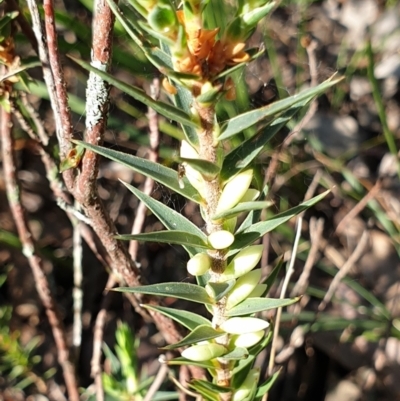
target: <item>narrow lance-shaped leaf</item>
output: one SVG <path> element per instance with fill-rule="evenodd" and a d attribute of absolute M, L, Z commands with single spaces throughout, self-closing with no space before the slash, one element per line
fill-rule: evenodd
<path fill-rule="evenodd" d="M 215 368 L 211 361 L 195 361 L 189 360 L 183 357 L 178 357 L 173 359 L 166 362 L 169 366 L 177 365 L 196 366 L 200 367 L 205 369 L 214 370 Z"/>
<path fill-rule="evenodd" d="M 122 240 L 134 240 L 146 242 L 155 242 L 173 244 L 183 245 L 204 248 L 209 248 L 208 244 L 200 237 L 196 235 L 182 231 L 159 231 L 147 233 L 135 234 L 117 235 L 116 238 Z"/>
<path fill-rule="evenodd" d="M 207 289 L 213 293 L 214 294 L 211 294 L 217 303 L 223 297 L 232 289 L 235 284 L 236 280 L 229 280 L 225 282 L 217 283 L 209 282 L 207 285 Z"/>
<path fill-rule="evenodd" d="M 280 117 L 273 121 L 267 127 L 263 127 L 260 132 L 245 141 L 229 153 L 224 159 L 220 175 L 222 180 L 226 180 L 248 166 L 260 153 L 268 142 L 274 137 L 276 133 L 286 125 L 290 120 L 307 102 L 303 102 L 302 104 L 292 108 L 285 113 Z"/>
<path fill-rule="evenodd" d="M 179 158 L 180 161 L 186 163 L 197 171 L 201 173 L 204 178 L 211 180 L 215 178 L 220 171 L 220 167 L 213 163 L 206 160 L 201 159 L 187 158 Z"/>
<path fill-rule="evenodd" d="M 255 401 L 261 401 L 264 395 L 268 393 L 271 388 L 276 381 L 278 377 L 281 372 L 282 368 L 281 368 L 271 376 L 263 383 L 258 387 L 255 397 Z"/>
<path fill-rule="evenodd" d="M 186 112 L 167 103 L 155 100 L 149 96 L 141 89 L 130 85 L 117 79 L 111 75 L 94 67 L 90 64 L 70 56 L 69 57 L 83 68 L 91 72 L 95 73 L 110 84 L 114 86 L 135 99 L 150 107 L 165 117 L 172 120 L 188 126 L 197 127 L 197 125 Z"/>
<path fill-rule="evenodd" d="M 204 288 L 194 284 L 174 282 L 170 282 L 168 283 L 163 283 L 150 285 L 146 285 L 138 287 L 119 287 L 114 289 L 115 291 L 160 296 L 170 297 L 187 300 L 199 303 L 211 305 L 213 304 L 213 300 L 211 300 Z"/>
<path fill-rule="evenodd" d="M 191 383 L 193 383 L 190 385 L 194 388 L 198 389 L 202 388 L 210 390 L 212 392 L 217 395 L 219 394 L 226 393 L 227 393 L 233 390 L 232 389 L 228 387 L 222 387 L 207 381 L 194 379 Z"/>
<path fill-rule="evenodd" d="M 222 357 L 227 360 L 239 360 L 247 358 L 249 355 L 249 353 L 247 349 L 242 347 L 237 347 L 227 354 L 226 354 Z"/>
<path fill-rule="evenodd" d="M 195 313 L 185 310 L 165 307 L 152 305 L 147 305 L 145 304 L 140 306 L 144 307 L 144 308 L 156 311 L 174 320 L 183 326 L 190 330 L 194 330 L 196 328 L 201 325 L 203 326 L 207 325 L 211 327 L 211 322 L 204 317 Z"/>
<path fill-rule="evenodd" d="M 81 146 L 107 158 L 115 161 L 132 169 L 133 170 L 153 179 L 185 197 L 198 203 L 200 200 L 198 193 L 191 185 L 189 181 L 185 177 L 183 178 L 184 184 L 184 188 L 179 187 L 177 172 L 170 168 L 164 166 L 159 163 L 155 163 L 148 160 L 125 153 L 79 141 L 72 141 Z"/>
<path fill-rule="evenodd" d="M 265 284 L 267 287 L 265 294 L 269 294 L 268 293 L 275 281 L 284 263 L 284 259 L 285 258 L 281 257 L 278 262 L 277 264 L 269 275 L 264 281 L 263 284 Z"/>
<path fill-rule="evenodd" d="M 193 331 L 180 341 L 177 343 L 163 347 L 162 349 L 166 350 L 170 350 L 179 348 L 185 346 L 192 345 L 203 341 L 207 341 L 225 335 L 225 333 L 221 331 L 216 330 L 208 325 L 199 326 L 193 330 Z"/>
<path fill-rule="evenodd" d="M 234 243 L 230 246 L 231 250 L 228 254 L 228 256 L 235 254 L 239 250 L 252 243 L 285 222 L 322 200 L 330 191 L 329 189 L 321 194 L 297 206 L 275 216 L 266 221 L 259 222 L 251 225 L 241 232 L 236 234 Z"/>
<path fill-rule="evenodd" d="M 266 106 L 242 114 L 229 120 L 225 125 L 221 134 L 218 138 L 218 140 L 225 140 L 237 134 L 259 122 L 269 117 L 272 117 L 292 107 L 297 107 L 298 103 L 302 103 L 306 100 L 311 101 L 316 96 L 323 92 L 330 87 L 338 83 L 341 79 L 334 80 L 331 78 L 315 87 L 306 90 L 296 95 L 278 101 Z"/>
<path fill-rule="evenodd" d="M 142 192 L 129 184 L 125 183 L 123 184 L 148 207 L 157 217 L 168 230 L 178 230 L 187 232 L 200 237 L 206 242 L 207 236 L 196 226 L 181 214 L 173 210 L 167 206 Z M 192 256 L 202 251 L 201 249 L 185 246 L 184 247 L 191 257 Z"/>
<path fill-rule="evenodd" d="M 260 51 L 259 48 L 249 48 L 251 49 L 246 49 L 246 53 L 249 55 L 249 59 L 244 62 L 236 64 L 229 68 L 224 69 L 223 71 L 214 77 L 213 77 L 212 81 L 217 81 L 221 79 L 221 78 L 225 76 L 230 75 L 241 68 L 245 67 L 247 65 L 252 61 L 263 55 L 265 52 L 264 50 Z"/>
<path fill-rule="evenodd" d="M 290 299 L 283 299 L 261 298 L 249 298 L 245 300 L 236 306 L 232 308 L 226 312 L 226 316 L 230 317 L 247 315 L 267 310 L 274 309 L 280 307 L 284 307 L 290 305 L 299 301 L 300 297 Z"/>
<path fill-rule="evenodd" d="M 262 341 L 251 348 L 249 356 L 244 360 L 240 360 L 235 367 L 232 372 L 233 375 L 232 384 L 235 388 L 239 388 L 241 384 L 242 384 L 253 365 L 253 363 L 259 353 L 263 351 L 267 346 L 271 342 L 273 333 L 272 327 L 268 332 L 266 336 Z"/>
<path fill-rule="evenodd" d="M 9 70 L 5 75 L 1 76 L 0 77 L 0 82 L 2 82 L 9 78 L 22 72 L 27 70 L 28 69 L 36 67 L 41 65 L 41 62 L 37 60 L 24 64 L 23 64 L 17 68 Z"/>

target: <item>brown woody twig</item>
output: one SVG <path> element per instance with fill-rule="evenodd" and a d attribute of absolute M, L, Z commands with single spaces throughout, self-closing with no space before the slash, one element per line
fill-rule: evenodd
<path fill-rule="evenodd" d="M 32 234 L 27 223 L 25 213 L 20 200 L 20 191 L 13 151 L 13 142 L 11 128 L 12 126 L 10 114 L 1 108 L 0 115 L 1 126 L 2 152 L 3 166 L 8 197 L 12 214 L 16 224 L 18 232 L 22 245 L 24 254 L 28 259 L 34 278 L 37 291 L 43 304 L 50 323 L 58 353 L 58 362 L 62 368 L 70 401 L 79 401 L 79 394 L 78 387 L 73 366 L 69 359 L 69 352 L 65 334 L 61 318 L 56 304 L 51 293 L 48 281 L 42 267 L 41 260 L 36 251 Z"/>

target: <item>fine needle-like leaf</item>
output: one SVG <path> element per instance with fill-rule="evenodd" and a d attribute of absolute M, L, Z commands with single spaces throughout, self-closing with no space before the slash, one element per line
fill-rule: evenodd
<path fill-rule="evenodd" d="M 270 118 L 291 108 L 292 107 L 296 107 L 305 101 L 309 102 L 316 96 L 317 96 L 325 91 L 330 87 L 338 83 L 341 79 L 334 80 L 331 78 L 315 87 L 306 90 L 296 95 L 278 101 L 266 106 L 242 114 L 229 120 L 225 125 L 220 136 L 219 135 L 218 140 L 225 140 L 241 132 L 259 122 L 267 118 Z"/>
<path fill-rule="evenodd" d="M 185 346 L 192 345 L 203 341 L 207 341 L 215 338 L 220 337 L 226 334 L 225 332 L 216 330 L 208 325 L 199 326 L 193 330 L 193 331 L 180 341 L 177 343 L 163 347 L 162 349 L 166 350 L 170 350 L 179 348 Z"/>
<path fill-rule="evenodd" d="M 72 60 L 85 69 L 96 74 L 110 84 L 156 111 L 165 117 L 172 120 L 188 126 L 197 127 L 197 125 L 186 112 L 165 102 L 155 100 L 146 94 L 142 89 L 135 87 L 117 79 L 110 74 L 94 67 L 90 64 L 71 56 L 69 56 Z"/>
<path fill-rule="evenodd" d="M 208 295 L 205 289 L 197 285 L 187 283 L 175 282 L 170 282 L 168 283 L 163 283 L 150 285 L 146 285 L 138 287 L 119 287 L 114 289 L 115 291 L 160 296 L 170 297 L 187 300 L 199 303 L 210 305 L 214 303 Z"/>
<path fill-rule="evenodd" d="M 228 257 L 234 254 L 239 250 L 250 244 L 267 233 L 271 231 L 280 225 L 288 221 L 293 217 L 312 206 L 324 198 L 330 191 L 329 189 L 321 194 L 297 206 L 275 216 L 266 221 L 259 222 L 251 225 L 241 232 L 235 235 L 235 242 L 230 246 L 231 251 L 228 253 Z"/>
<path fill-rule="evenodd" d="M 187 232 L 200 237 L 205 241 L 207 236 L 196 226 L 181 214 L 173 210 L 167 206 L 142 192 L 129 184 L 125 183 L 123 184 L 148 207 L 158 218 L 168 230 L 178 230 Z M 190 256 L 194 256 L 197 253 L 202 252 L 202 249 L 198 249 L 188 246 L 184 246 Z"/>
<path fill-rule="evenodd" d="M 185 310 L 165 307 L 152 305 L 148 305 L 140 305 L 144 308 L 154 310 L 176 321 L 182 325 L 190 330 L 194 330 L 197 327 L 201 325 L 203 326 L 207 325 L 211 327 L 211 322 L 207 319 L 202 316 L 192 312 Z"/>
<path fill-rule="evenodd" d="M 299 301 L 300 297 L 290 299 L 283 299 L 261 298 L 249 298 L 245 300 L 236 306 L 232 308 L 226 312 L 226 316 L 230 317 L 248 315 L 254 313 L 286 306 L 290 305 Z"/>
<path fill-rule="evenodd" d="M 132 234 L 120 235 L 116 236 L 117 239 L 126 240 L 134 240 L 146 242 L 153 242 L 173 244 L 183 245 L 202 248 L 209 248 L 209 245 L 200 237 L 196 235 L 182 231 L 158 231 L 156 232 L 145 233 L 137 234 Z"/>
<path fill-rule="evenodd" d="M 103 147 L 94 145 L 80 141 L 74 141 L 74 143 L 79 144 L 85 148 L 91 150 L 96 153 L 115 161 L 132 169 L 135 171 L 153 179 L 187 198 L 196 202 L 200 202 L 200 198 L 196 190 L 191 185 L 188 180 L 183 177 L 184 186 L 183 188 L 179 185 L 177 172 L 174 170 L 164 166 L 159 163 L 155 163 L 145 159 L 128 154 Z"/>

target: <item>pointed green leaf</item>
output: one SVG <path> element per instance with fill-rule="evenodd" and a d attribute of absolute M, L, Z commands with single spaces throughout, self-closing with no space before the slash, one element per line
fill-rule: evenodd
<path fill-rule="evenodd" d="M 178 230 L 187 232 L 202 238 L 205 242 L 207 239 L 206 235 L 196 226 L 181 214 L 173 210 L 167 206 L 145 194 L 136 188 L 126 183 L 123 184 L 136 196 L 154 213 L 167 229 L 172 230 Z M 184 246 L 191 257 L 202 251 L 200 248 L 195 248 Z"/>
<path fill-rule="evenodd" d="M 132 29 L 131 24 L 135 26 L 133 27 L 140 32 L 140 27 L 138 23 L 136 23 L 138 22 L 133 20 L 128 22 L 128 20 L 124 17 L 117 4 L 114 0 L 107 0 L 108 5 L 114 14 L 116 18 L 116 19 L 123 27 L 128 34 L 138 46 L 143 47 L 144 47 L 144 44 L 140 36 L 136 34 L 136 32 Z"/>
<path fill-rule="evenodd" d="M 138 287 L 120 287 L 113 289 L 114 291 L 160 296 L 170 297 L 187 300 L 199 303 L 212 305 L 214 302 L 210 298 L 204 288 L 194 284 L 174 282 L 164 283 L 150 285 L 146 285 Z"/>
<path fill-rule="evenodd" d="M 215 300 L 217 302 L 230 291 L 236 282 L 236 280 L 229 280 L 225 282 L 217 283 L 210 282 L 206 285 L 213 291 L 214 295 L 213 297 Z"/>
<path fill-rule="evenodd" d="M 153 179 L 187 198 L 196 202 L 200 202 L 200 198 L 196 190 L 191 185 L 189 181 L 185 177 L 183 178 L 184 188 L 179 187 L 177 172 L 174 170 L 164 166 L 159 163 L 155 163 L 145 159 L 121 152 L 79 141 L 74 140 L 73 142 L 82 146 L 87 149 L 91 150 L 96 153 L 115 161 L 132 169 L 133 170 Z"/>
<path fill-rule="evenodd" d="M 268 293 L 275 281 L 284 263 L 284 259 L 285 258 L 281 257 L 278 262 L 277 264 L 272 271 L 264 281 L 264 282 L 262 283 L 267 285 L 267 289 L 265 292 L 267 295 Z"/>
<path fill-rule="evenodd" d="M 166 362 L 168 366 L 178 365 L 197 366 L 206 369 L 210 369 L 214 370 L 215 366 L 209 361 L 193 361 L 182 357 L 178 357 L 173 359 Z"/>
<path fill-rule="evenodd" d="M 192 345 L 203 341 L 207 341 L 224 335 L 227 333 L 220 331 L 216 330 L 208 325 L 202 325 L 197 327 L 189 334 L 187 336 L 177 343 L 163 347 L 162 349 L 166 350 L 170 350 L 180 348 L 180 347 Z"/>
<path fill-rule="evenodd" d="M 227 354 L 224 354 L 223 357 L 224 359 L 231 360 L 239 360 L 247 358 L 249 355 L 249 353 L 247 349 L 242 347 L 236 347 L 236 348 Z"/>
<path fill-rule="evenodd" d="M 249 227 L 254 224 L 260 221 L 261 211 L 262 210 L 256 210 L 248 213 L 246 217 L 243 221 L 239 228 L 236 230 L 236 234 L 244 231 Z M 259 199 L 266 199 L 267 196 L 269 192 L 269 186 L 270 185 L 266 184 L 258 198 Z"/>
<path fill-rule="evenodd" d="M 116 374 L 121 368 L 121 364 L 119 360 L 116 355 L 112 352 L 108 345 L 104 342 L 103 343 L 102 348 L 106 358 L 108 361 L 111 371 L 111 373 Z"/>
<path fill-rule="evenodd" d="M 245 141 L 229 153 L 224 159 L 221 171 L 221 179 L 224 181 L 238 173 L 241 170 L 245 168 L 258 156 L 265 146 L 275 135 L 281 129 L 287 124 L 290 120 L 307 102 L 303 102 L 300 106 L 290 109 L 280 117 L 271 122 L 267 127 L 263 127 L 257 134 Z"/>
<path fill-rule="evenodd" d="M 152 398 L 152 401 L 161 401 L 178 400 L 179 398 L 179 393 L 175 391 L 157 391 Z"/>
<path fill-rule="evenodd" d="M 71 59 L 83 68 L 91 72 L 95 73 L 104 80 L 130 96 L 156 111 L 165 117 L 172 120 L 188 126 L 197 127 L 197 125 L 186 112 L 165 102 L 155 100 L 149 96 L 141 89 L 130 85 L 117 79 L 110 74 L 100 70 L 94 67 L 90 64 L 70 56 Z"/>
<path fill-rule="evenodd" d="M 199 387 L 195 388 L 190 386 L 190 383 L 188 386 L 194 389 L 195 389 L 196 393 L 200 396 L 200 400 L 205 401 L 219 401 L 220 399 L 218 395 L 219 394 L 207 389 Z"/>
<path fill-rule="evenodd" d="M 321 194 L 297 206 L 275 216 L 266 221 L 264 221 L 253 224 L 241 232 L 236 234 L 234 243 L 230 247 L 231 251 L 228 253 L 228 257 L 234 254 L 239 250 L 252 243 L 267 233 L 273 230 L 280 225 L 288 221 L 293 217 L 312 206 L 324 198 L 330 191 L 329 189 Z"/>
<path fill-rule="evenodd" d="M 305 101 L 309 102 L 316 96 L 322 93 L 330 87 L 338 83 L 341 79 L 334 80 L 332 76 L 331 78 L 317 86 L 306 90 L 300 93 L 278 101 L 266 106 L 242 114 L 229 120 L 225 125 L 221 134 L 218 138 L 218 140 L 225 140 L 237 134 L 263 120 L 267 118 L 271 118 L 276 115 L 292 107 L 296 107 Z"/>
<path fill-rule="evenodd" d="M 193 330 L 199 326 L 211 326 L 211 322 L 204 317 L 195 313 L 185 310 L 171 308 L 152 305 L 147 305 L 145 304 L 141 306 L 147 309 L 153 310 L 158 312 L 176 321 L 182 325 L 190 330 Z"/>
<path fill-rule="evenodd" d="M 284 307 L 295 303 L 299 301 L 300 297 L 290 299 L 283 299 L 261 298 L 249 298 L 245 300 L 236 306 L 227 311 L 225 314 L 228 317 L 248 315 L 251 314 L 280 307 Z"/>
<path fill-rule="evenodd" d="M 238 69 L 243 68 L 249 64 L 252 61 L 265 54 L 265 51 L 263 50 L 260 51 L 259 48 L 249 48 L 251 49 L 246 49 L 246 53 L 250 56 L 250 58 L 244 62 L 236 64 L 229 68 L 229 67 L 225 69 L 211 80 L 214 82 L 219 80 L 223 77 L 231 74 L 238 70 Z"/>
<path fill-rule="evenodd" d="M 258 387 L 255 397 L 255 401 L 261 401 L 264 395 L 267 394 L 272 387 L 276 381 L 278 377 L 281 372 L 282 368 L 281 368 L 271 376 L 264 382 Z"/>
<path fill-rule="evenodd" d="M 37 60 L 24 64 L 21 65 L 17 68 L 9 70 L 6 74 L 0 77 L 0 82 L 1 82 L 7 79 L 24 71 L 28 69 L 33 68 L 39 66 L 41 66 L 41 62 L 38 60 Z"/>
<path fill-rule="evenodd" d="M 219 395 L 217 394 L 227 393 L 232 391 L 232 388 L 219 386 L 215 384 L 208 381 L 195 379 L 190 382 L 189 386 L 193 388 L 198 390 L 201 389 L 205 389 L 209 390 L 213 393 Z"/>
<path fill-rule="evenodd" d="M 259 343 L 254 346 L 249 350 L 250 354 L 246 359 L 238 361 L 232 372 L 233 377 L 232 382 L 232 386 L 235 388 L 239 388 L 247 376 L 250 370 L 252 369 L 254 361 L 260 352 L 264 350 L 271 341 L 273 333 L 273 329 L 270 329 L 266 337 Z"/>
<path fill-rule="evenodd" d="M 202 174 L 205 179 L 207 179 L 211 180 L 215 178 L 220 171 L 220 167 L 213 163 L 206 160 L 201 159 L 187 158 L 179 158 L 180 163 L 181 162 L 185 162 L 186 163 Z"/>
<path fill-rule="evenodd" d="M 241 213 L 250 211 L 255 210 L 260 210 L 268 208 L 274 204 L 273 202 L 269 201 L 255 201 L 251 202 L 243 202 L 232 208 L 231 209 L 217 214 L 212 217 L 213 220 L 225 219 L 229 219 L 235 217 Z"/>
<path fill-rule="evenodd" d="M 147 233 L 135 234 L 117 235 L 115 238 L 122 240 L 134 240 L 146 242 L 155 242 L 173 244 L 183 245 L 202 248 L 209 248 L 209 245 L 200 237 L 196 235 L 182 231 L 159 231 L 155 232 L 151 232 Z"/>

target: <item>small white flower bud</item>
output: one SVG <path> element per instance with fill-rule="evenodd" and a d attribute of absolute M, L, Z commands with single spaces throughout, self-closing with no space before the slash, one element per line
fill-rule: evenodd
<path fill-rule="evenodd" d="M 254 245 L 243 249 L 236 255 L 226 268 L 224 272 L 221 276 L 221 280 L 224 281 L 230 280 L 241 276 L 252 270 L 259 262 L 261 258 L 263 250 L 263 245 Z"/>
<path fill-rule="evenodd" d="M 229 247 L 234 241 L 234 235 L 230 232 L 225 230 L 221 230 L 211 233 L 208 237 L 208 241 L 211 246 L 215 249 L 224 249 Z"/>
<path fill-rule="evenodd" d="M 181 143 L 180 152 L 180 156 L 184 158 L 187 158 L 198 159 L 199 157 L 198 153 L 186 140 L 182 140 Z"/>
<path fill-rule="evenodd" d="M 220 327 L 221 329 L 230 334 L 242 334 L 258 332 L 258 331 L 263 330 L 269 326 L 269 323 L 266 321 L 258 318 L 250 317 L 234 317 L 225 321 Z"/>
<path fill-rule="evenodd" d="M 240 173 L 234 177 L 227 183 L 223 189 L 219 200 L 217 205 L 216 214 L 229 210 L 233 207 L 237 205 L 248 189 L 252 180 L 253 176 L 253 170 L 249 169 Z"/>
<path fill-rule="evenodd" d="M 194 361 L 207 361 L 221 356 L 227 352 L 227 349 L 223 346 L 218 344 L 211 343 L 207 344 L 195 345 L 184 350 L 181 354 L 184 358 Z"/>
<path fill-rule="evenodd" d="M 255 288 L 253 290 L 249 295 L 248 298 L 251 298 L 260 297 L 264 294 L 267 289 L 267 285 L 265 284 L 257 284 Z"/>
<path fill-rule="evenodd" d="M 236 337 L 233 342 L 236 347 L 250 348 L 251 347 L 255 345 L 259 342 L 261 341 L 265 334 L 265 330 L 259 330 L 259 331 L 248 333 L 241 334 Z"/>
<path fill-rule="evenodd" d="M 252 188 L 249 188 L 245 193 L 242 198 L 241 198 L 239 203 L 245 202 L 249 202 L 254 201 L 259 198 L 260 193 L 261 192 L 257 190 Z"/>
<path fill-rule="evenodd" d="M 193 187 L 198 191 L 202 198 L 206 198 L 205 186 L 205 182 L 200 172 L 195 169 L 186 163 L 181 163 L 184 167 L 185 175 Z M 198 152 L 186 141 L 182 139 L 180 150 L 180 156 L 184 158 L 195 159 L 199 158 Z"/>
<path fill-rule="evenodd" d="M 258 283 L 261 277 L 261 269 L 257 269 L 247 273 L 239 278 L 233 288 L 227 296 L 226 305 L 227 311 L 233 307 L 241 302 L 249 296 L 249 295 L 254 289 Z"/>
<path fill-rule="evenodd" d="M 235 231 L 236 226 L 237 222 L 237 218 L 235 217 L 228 219 L 223 222 L 223 228 L 228 231 L 232 233 L 236 232 Z"/>
<path fill-rule="evenodd" d="M 202 275 L 204 274 L 209 270 L 211 262 L 210 257 L 205 253 L 198 253 L 188 261 L 187 265 L 187 269 L 190 274 L 196 276 Z"/>
<path fill-rule="evenodd" d="M 255 393 L 256 388 L 258 383 L 259 377 L 260 374 L 259 369 L 255 368 L 256 369 L 251 369 L 239 389 L 235 391 L 232 397 L 232 401 L 243 401 L 252 394 Z"/>

